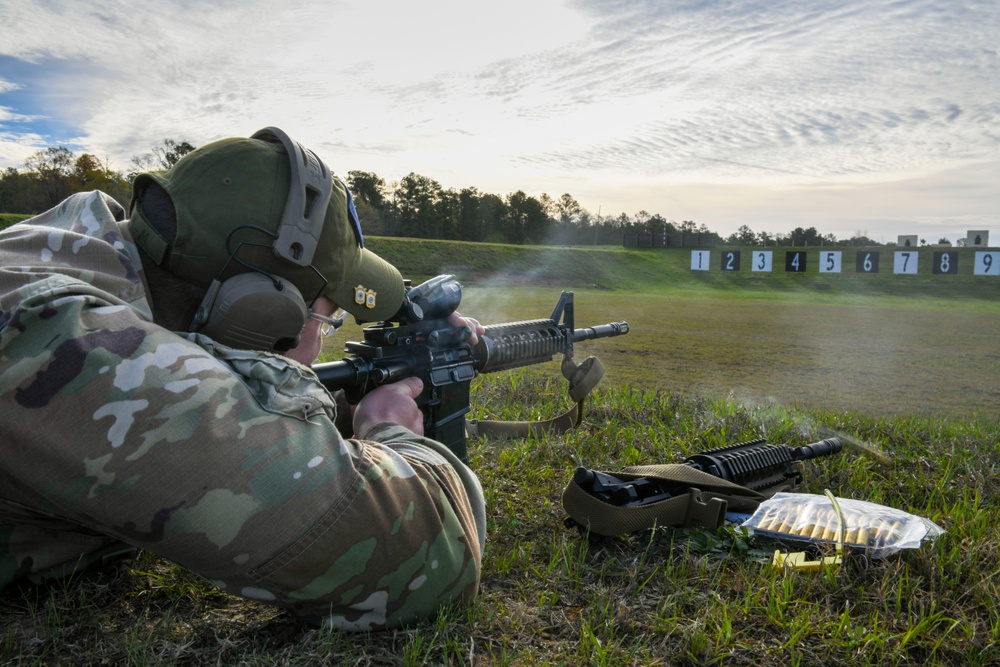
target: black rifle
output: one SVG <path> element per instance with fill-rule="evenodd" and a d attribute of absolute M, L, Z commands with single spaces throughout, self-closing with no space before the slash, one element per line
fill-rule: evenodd
<path fill-rule="evenodd" d="M 685 465 L 764 494 L 776 487 L 796 487 L 804 477 L 795 462 L 833 454 L 841 451 L 843 445 L 839 438 L 831 438 L 794 448 L 783 445 L 768 444 L 763 438 L 709 450 L 692 456 L 681 462 Z M 628 479 L 579 467 L 574 474 L 574 482 L 594 497 L 615 506 L 634 507 L 667 499 L 686 490 L 667 480 L 647 477 Z"/>
<path fill-rule="evenodd" d="M 344 350 L 352 355 L 340 361 L 317 364 L 313 368 L 321 382 L 331 391 L 344 390 L 348 401 L 353 404 L 374 388 L 412 376 L 420 377 L 424 388 L 416 400 L 424 415 L 424 435 L 443 443 L 463 461 L 467 460 L 465 416 L 470 410 L 470 383 L 477 375 L 550 361 L 557 352 L 572 357 L 574 343 L 629 333 L 628 323 L 623 321 L 581 329 L 574 329 L 573 293 L 563 291 L 550 318 L 489 325 L 475 347 L 468 342 L 472 331 L 467 327 L 454 327 L 446 318 L 459 307 L 462 295 L 460 283 L 452 275 L 442 275 L 409 289 L 403 305 L 393 319 L 363 328 L 365 342 L 348 342 Z"/>

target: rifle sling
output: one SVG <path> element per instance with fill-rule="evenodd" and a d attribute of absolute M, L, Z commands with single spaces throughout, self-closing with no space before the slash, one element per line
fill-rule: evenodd
<path fill-rule="evenodd" d="M 684 527 L 695 525 L 715 529 L 722 525 L 727 511 L 753 512 L 765 497 L 760 493 L 682 464 L 663 464 L 629 467 L 620 472 L 607 473 L 624 480 L 646 477 L 665 481 L 678 488 L 678 492 L 668 499 L 636 506 L 620 506 L 604 502 L 593 496 L 571 480 L 564 492 L 562 500 L 565 509 L 576 524 L 597 535 L 616 536 L 661 526 Z"/>
<path fill-rule="evenodd" d="M 590 356 L 579 365 L 568 355 L 564 355 L 561 365 L 561 372 L 569 383 L 568 394 L 575 404 L 554 417 L 546 420 L 524 421 L 480 420 L 466 419 L 466 434 L 472 438 L 479 435 L 497 435 L 507 437 L 523 437 L 540 434 L 561 434 L 573 429 L 582 421 L 584 399 L 598 383 L 604 375 L 604 367 L 596 357 Z"/>

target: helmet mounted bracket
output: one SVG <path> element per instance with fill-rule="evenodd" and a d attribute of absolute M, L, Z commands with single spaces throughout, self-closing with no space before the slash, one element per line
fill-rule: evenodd
<path fill-rule="evenodd" d="M 291 169 L 291 180 L 288 194 L 273 246 L 274 253 L 282 259 L 296 265 L 307 266 L 311 264 L 317 248 L 333 186 L 332 176 L 327 166 L 311 151 L 289 137 L 287 133 L 276 127 L 267 127 L 253 134 L 251 138 L 282 143 L 289 158 Z"/>

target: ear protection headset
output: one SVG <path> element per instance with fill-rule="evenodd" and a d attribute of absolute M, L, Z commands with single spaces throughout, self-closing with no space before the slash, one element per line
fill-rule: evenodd
<path fill-rule="evenodd" d="M 309 309 L 299 289 L 289 281 L 240 259 L 237 254 L 243 245 L 261 245 L 242 242 L 230 251 L 230 259 L 212 282 L 191 323 L 190 331 L 203 333 L 219 343 L 232 347 L 282 353 L 296 346 L 309 315 Z M 273 237 L 271 248 L 280 261 L 313 269 L 325 288 L 326 280 L 312 264 L 324 222 L 333 186 L 332 176 L 328 168 L 315 154 L 294 141 L 281 129 L 269 127 L 252 134 L 252 138 L 282 144 L 290 160 L 291 176 L 289 192 L 277 231 L 271 231 L 255 225 L 242 225 L 231 230 L 226 240 L 227 250 L 236 230 L 252 229 Z M 250 270 L 222 280 L 227 268 L 234 261 Z"/>

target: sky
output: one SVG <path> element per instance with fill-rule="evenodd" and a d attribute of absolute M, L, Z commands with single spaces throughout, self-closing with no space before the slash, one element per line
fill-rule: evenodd
<path fill-rule="evenodd" d="M 969 230 L 987 230 L 991 246 L 1000 246 L 1000 5 L 996 0 L 507 0 L 487 3 L 474 0 L 160 0 L 143 3 L 118 0 L 4 0 L 0 5 L 0 168 L 18 167 L 38 149 L 58 145 L 93 154 L 126 173 L 132 159 L 168 139 L 199 144 L 276 125 L 318 154 L 336 174 L 369 170 L 391 183 L 415 172 L 456 190 L 468 187 L 503 196 L 521 189 L 530 196 L 571 194 L 593 216 L 657 214 L 674 221 L 692 220 L 726 236 L 742 226 L 779 235 L 800 226 L 845 239 L 861 234 L 886 243 L 911 234 L 931 242 L 965 239 Z"/>

